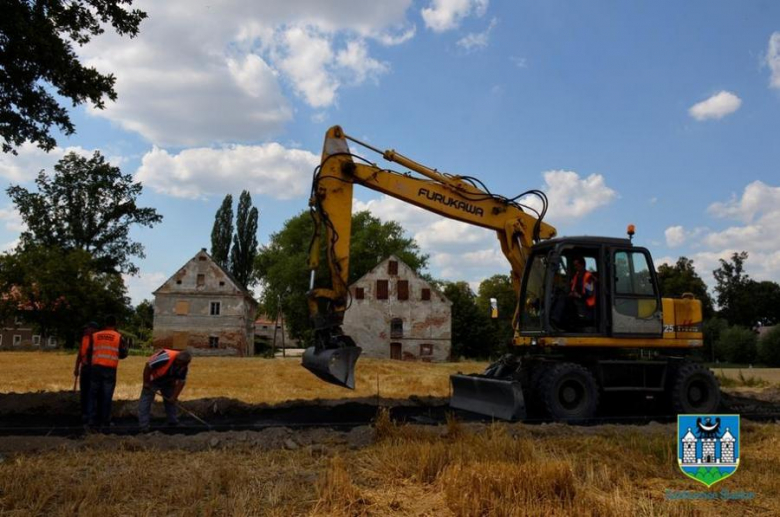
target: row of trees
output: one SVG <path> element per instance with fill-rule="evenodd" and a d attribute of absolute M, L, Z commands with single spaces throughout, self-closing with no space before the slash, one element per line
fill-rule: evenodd
<path fill-rule="evenodd" d="M 233 223 L 233 195 L 227 194 L 216 213 L 211 235 L 211 256 L 221 267 L 230 272 L 237 281 L 244 287 L 248 287 L 253 280 L 254 259 L 257 253 L 257 236 L 259 212 L 257 208 L 252 206 L 250 193 L 244 189 L 240 195 L 235 222 L 235 233 Z"/>

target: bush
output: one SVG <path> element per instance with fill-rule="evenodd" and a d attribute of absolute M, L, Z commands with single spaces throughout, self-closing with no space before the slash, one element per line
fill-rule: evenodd
<path fill-rule="evenodd" d="M 741 364 L 754 363 L 757 357 L 757 336 L 752 330 L 737 326 L 734 326 L 722 331 L 716 345 L 717 358 L 722 361 Z"/>
<path fill-rule="evenodd" d="M 763 335 L 758 344 L 758 352 L 760 361 L 768 366 L 780 366 L 780 325 L 776 325 L 776 326 Z"/>
<path fill-rule="evenodd" d="M 706 362 L 712 360 L 713 355 L 712 350 L 716 345 L 722 333 L 723 332 L 728 329 L 728 322 L 724 319 L 715 317 L 705 320 L 703 327 L 703 347 L 701 354 Z"/>

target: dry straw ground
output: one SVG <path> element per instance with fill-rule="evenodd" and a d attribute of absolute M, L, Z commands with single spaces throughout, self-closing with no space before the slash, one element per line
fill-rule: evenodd
<path fill-rule="evenodd" d="M 249 403 L 278 403 L 291 400 L 334 399 L 377 396 L 377 390 L 383 398 L 406 398 L 412 395 L 445 397 L 449 395 L 449 375 L 459 371 L 470 373 L 482 371 L 486 363 L 471 362 L 439 364 L 387 361 L 365 358 L 359 359 L 356 371 L 356 390 L 350 391 L 324 383 L 300 366 L 300 358 L 284 359 L 197 357 L 192 362 L 187 387 L 181 397 L 185 400 L 212 397 L 234 398 Z M 28 352 L 2 352 L 0 356 L 0 392 L 69 391 L 73 386 L 73 369 L 75 355 L 62 353 Z M 131 356 L 120 363 L 115 399 L 138 399 L 141 389 L 144 357 Z"/>
<path fill-rule="evenodd" d="M 734 476 L 716 485 L 711 491 L 752 492 L 754 499 L 741 501 L 685 501 L 665 499 L 666 490 L 706 492 L 705 487 L 687 478 L 677 469 L 674 449 L 675 433 L 673 425 L 576 427 L 562 425 L 532 426 L 519 424 L 467 425 L 454 422 L 440 428 L 396 426 L 381 414 L 375 425 L 373 442 L 359 449 L 335 443 L 291 450 L 263 450 L 255 445 L 220 442 L 215 448 L 205 447 L 197 451 L 138 449 L 130 439 L 115 439 L 116 451 L 96 446 L 8 457 L 0 466 L 0 513 L 7 515 L 85 515 L 89 516 L 150 515 L 214 516 L 219 515 L 377 515 L 484 516 L 557 515 L 616 516 L 697 515 L 730 516 L 780 514 L 778 465 L 780 461 L 780 432 L 776 424 L 743 424 L 742 465 Z"/>
<path fill-rule="evenodd" d="M 140 447 L 135 439 L 93 437 L 55 450 L 10 454 L 0 460 L 0 515 L 193 515 L 464 515 L 468 516 L 567 515 L 621 516 L 628 515 L 780 515 L 780 425 L 742 422 L 742 464 L 736 474 L 711 489 L 750 492 L 756 497 L 741 501 L 694 501 L 666 500 L 666 490 L 708 491 L 703 486 L 685 477 L 676 466 L 674 425 L 573 427 L 564 425 L 460 424 L 454 420 L 441 427 L 397 426 L 380 412 L 369 444 L 359 446 L 326 434 L 316 446 L 260 448 L 254 439 L 207 441 L 195 450 L 177 447 L 177 437 L 156 436 L 155 448 Z M 447 376 L 454 371 L 480 371 L 482 364 L 431 365 L 360 360 L 357 392 L 328 387 L 300 368 L 296 360 L 197 359 L 193 365 L 187 398 L 226 396 L 254 403 L 301 399 L 375 396 L 377 375 L 382 397 L 405 397 L 411 394 L 447 396 Z M 0 354 L 1 391 L 70 390 L 72 356 L 57 354 Z M 141 358 L 130 358 L 121 366 L 119 397 L 133 399 L 140 389 Z"/>

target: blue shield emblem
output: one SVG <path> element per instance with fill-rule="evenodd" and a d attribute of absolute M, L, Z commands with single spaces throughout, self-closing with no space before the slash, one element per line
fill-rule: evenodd
<path fill-rule="evenodd" d="M 677 439 L 678 463 L 684 474 L 704 484 L 708 487 L 732 475 L 737 469 L 739 465 L 740 444 L 739 440 L 740 432 L 740 415 L 678 415 Z"/>

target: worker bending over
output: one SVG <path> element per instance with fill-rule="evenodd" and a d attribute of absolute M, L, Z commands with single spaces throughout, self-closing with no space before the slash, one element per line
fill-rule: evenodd
<path fill-rule="evenodd" d="M 84 328 L 81 343 L 76 359 L 74 373 L 74 377 L 78 379 L 79 384 L 82 424 L 86 426 L 89 424 L 90 414 L 90 394 L 91 372 L 93 349 L 93 342 L 92 335 L 99 329 L 99 325 L 95 322 L 88 322 Z"/>
<path fill-rule="evenodd" d="M 105 429 L 110 425 L 112 401 L 116 383 L 116 376 L 119 360 L 127 357 L 128 351 L 127 345 L 120 333 L 116 330 L 118 320 L 113 316 L 108 316 L 106 320 L 106 328 L 92 334 L 92 352 L 90 374 L 90 392 L 89 403 L 90 413 L 89 426 L 94 429 L 99 427 Z"/>
<path fill-rule="evenodd" d="M 162 349 L 151 356 L 145 366 L 143 374 L 143 387 L 139 403 L 139 424 L 142 431 L 148 431 L 150 427 L 151 408 L 156 394 L 160 393 L 163 398 L 168 425 L 178 425 L 176 402 L 185 385 L 189 364 L 191 360 L 191 354 L 187 351 L 179 351 L 167 349 Z"/>

